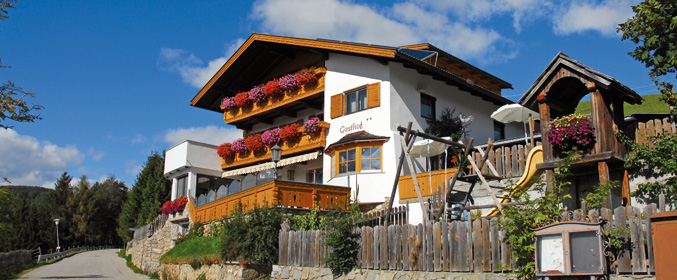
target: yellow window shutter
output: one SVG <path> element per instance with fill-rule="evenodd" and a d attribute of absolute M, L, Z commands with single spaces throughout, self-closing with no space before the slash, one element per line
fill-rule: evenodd
<path fill-rule="evenodd" d="M 378 83 L 371 84 L 367 86 L 367 106 L 368 108 L 379 107 L 380 105 L 380 82 Z"/>
<path fill-rule="evenodd" d="M 341 116 L 343 113 L 343 94 L 339 94 L 331 96 L 331 108 L 330 115 L 331 113 L 331 118 L 335 118 Z"/>

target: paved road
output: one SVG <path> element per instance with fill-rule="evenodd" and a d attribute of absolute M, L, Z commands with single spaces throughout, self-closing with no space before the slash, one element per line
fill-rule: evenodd
<path fill-rule="evenodd" d="M 147 276 L 134 273 L 131 269 L 126 266 L 125 260 L 117 255 L 118 249 L 109 249 L 107 250 L 99 250 L 80 253 L 51 264 L 40 267 L 23 276 L 21 279 L 140 279 L 149 279 Z"/>

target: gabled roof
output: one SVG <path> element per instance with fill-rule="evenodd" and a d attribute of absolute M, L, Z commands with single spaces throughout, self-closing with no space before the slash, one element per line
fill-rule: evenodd
<path fill-rule="evenodd" d="M 461 89 L 500 105 L 513 102 L 483 87 L 476 85 L 470 81 L 427 63 L 403 52 L 401 48 L 322 39 L 308 39 L 253 33 L 205 85 L 191 101 L 192 105 L 198 107 L 220 112 L 218 104 L 220 98 L 233 95 L 238 91 L 246 90 L 253 85 L 263 82 L 266 75 L 286 59 L 295 57 L 300 49 L 314 55 L 326 57 L 328 53 L 339 53 L 370 58 L 385 63 L 393 61 L 402 62 L 405 66 L 416 68 L 420 73 L 430 75 L 451 85 L 457 86 Z M 511 87 L 511 85 L 429 44 L 420 44 L 402 47 L 413 49 L 425 49 L 437 52 L 449 59 L 466 67 L 499 84 L 501 88 Z M 258 73 L 255 75 L 243 75 L 246 73 Z"/>
<path fill-rule="evenodd" d="M 610 76 L 604 74 L 575 60 L 560 51 L 534 82 L 527 92 L 521 97 L 518 103 L 526 107 L 531 108 L 536 104 L 539 93 L 544 90 L 554 80 L 558 79 L 557 75 L 563 67 L 581 77 L 595 83 L 597 87 L 610 91 L 620 96 L 622 100 L 631 104 L 640 104 L 643 98 L 634 91 Z"/>
<path fill-rule="evenodd" d="M 339 140 L 329 146 L 325 150 L 325 152 L 329 152 L 338 146 L 353 143 L 359 142 L 380 141 L 388 141 L 391 137 L 374 135 L 363 130 L 352 133 L 346 135 Z"/>

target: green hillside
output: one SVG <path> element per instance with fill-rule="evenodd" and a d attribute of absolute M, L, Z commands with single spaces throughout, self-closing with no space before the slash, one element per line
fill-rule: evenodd
<path fill-rule="evenodd" d="M 646 95 L 642 96 L 645 100 L 639 105 L 632 105 L 625 103 L 624 106 L 624 112 L 626 116 L 630 115 L 634 113 L 669 113 L 669 106 L 665 103 L 659 100 L 660 94 L 655 94 L 653 95 Z M 576 113 L 586 114 L 590 114 L 591 111 L 590 106 L 590 101 L 585 101 L 579 103 L 576 109 Z"/>
<path fill-rule="evenodd" d="M 47 203 L 50 198 L 50 193 L 55 190 L 36 186 L 29 186 L 11 185 L 0 187 L 1 189 L 5 189 L 11 192 L 15 197 L 22 196 L 31 204 L 43 204 Z"/>

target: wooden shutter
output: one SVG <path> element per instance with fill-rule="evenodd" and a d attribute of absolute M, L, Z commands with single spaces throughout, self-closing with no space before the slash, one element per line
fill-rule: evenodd
<path fill-rule="evenodd" d="M 367 86 L 367 108 L 379 107 L 380 105 L 380 82 L 378 83 L 371 84 Z"/>
<path fill-rule="evenodd" d="M 331 113 L 331 118 L 335 118 L 343 115 L 343 93 L 331 96 L 331 108 L 330 115 Z"/>

